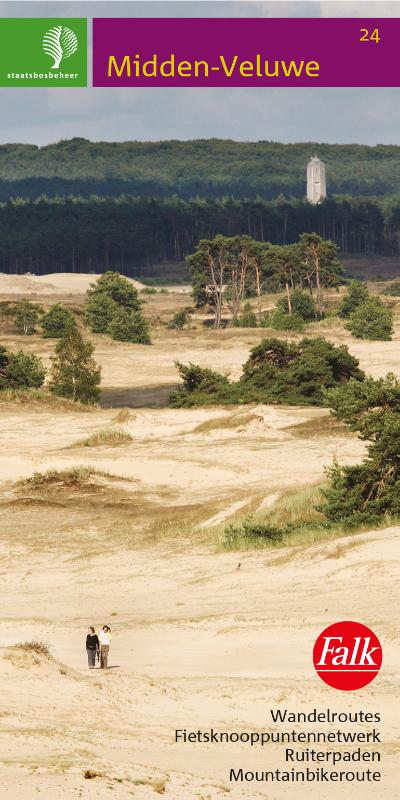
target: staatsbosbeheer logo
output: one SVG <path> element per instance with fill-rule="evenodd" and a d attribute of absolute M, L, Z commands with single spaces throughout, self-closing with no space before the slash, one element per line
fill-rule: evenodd
<path fill-rule="evenodd" d="M 44 18 L 0 18 L 0 86 L 20 87 L 81 87 L 87 85 L 87 20 L 83 18 L 66 18 L 62 17 Z"/>
<path fill-rule="evenodd" d="M 51 66 L 52 69 L 58 69 L 62 61 L 73 55 L 78 50 L 78 40 L 75 32 L 68 27 L 60 25 L 57 25 L 48 30 L 43 37 L 43 51 L 55 61 Z"/>
<path fill-rule="evenodd" d="M 366 626 L 358 622 L 350 621 L 342 621 L 328 626 L 318 637 L 313 648 L 313 658 L 314 666 L 319 676 L 325 683 L 334 688 L 347 691 L 357 690 L 369 684 L 377 675 L 382 663 L 382 649 L 378 638 L 374 632 Z"/>

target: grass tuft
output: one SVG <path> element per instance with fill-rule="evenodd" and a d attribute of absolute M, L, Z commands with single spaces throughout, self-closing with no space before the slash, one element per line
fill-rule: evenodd
<path fill-rule="evenodd" d="M 118 413 L 112 418 L 112 422 L 121 424 L 129 422 L 132 419 L 134 419 L 134 416 L 128 408 L 123 408 L 118 411 Z"/>
<path fill-rule="evenodd" d="M 326 437 L 343 437 L 354 438 L 354 435 L 345 424 L 337 420 L 331 415 L 325 416 L 318 416 L 318 418 L 306 420 L 300 423 L 292 424 L 284 429 L 296 438 L 306 439 Z"/>
<path fill-rule="evenodd" d="M 14 647 L 29 653 L 33 653 L 43 655 L 48 658 L 51 658 L 50 647 L 47 643 L 32 639 L 34 640 L 18 642 Z"/>
<path fill-rule="evenodd" d="M 21 481 L 22 484 L 39 488 L 50 486 L 56 484 L 66 486 L 79 486 L 86 483 L 95 475 L 108 478 L 116 477 L 106 472 L 97 470 L 93 467 L 89 466 L 82 466 L 69 468 L 62 470 L 49 470 L 42 473 L 38 471 L 34 472 L 31 477 Z"/>
<path fill-rule="evenodd" d="M 239 413 L 207 420 L 199 424 L 193 431 L 193 433 L 205 433 L 213 430 L 226 429 L 237 429 L 244 425 L 246 425 L 255 420 L 259 420 L 259 415 L 252 413 L 242 414 Z"/>
<path fill-rule="evenodd" d="M 15 389 L 8 388 L 0 390 L 0 403 L 7 403 L 21 405 L 28 405 L 32 407 L 44 407 L 56 410 L 64 410 L 82 412 L 80 411 L 89 412 L 96 410 L 96 406 L 85 404 L 66 398 L 58 397 L 45 390 L 37 389 Z"/>
<path fill-rule="evenodd" d="M 120 445 L 132 441 L 131 435 L 121 429 L 114 429 L 108 428 L 99 431 L 84 440 L 81 440 L 72 445 L 72 447 L 79 447 L 83 446 L 88 447 L 96 447 L 104 445 L 113 446 Z"/>

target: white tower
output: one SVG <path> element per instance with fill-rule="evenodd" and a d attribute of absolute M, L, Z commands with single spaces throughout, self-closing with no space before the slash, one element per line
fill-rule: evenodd
<path fill-rule="evenodd" d="M 309 162 L 307 166 L 307 199 L 311 204 L 316 204 L 326 197 L 325 164 L 315 155 Z"/>

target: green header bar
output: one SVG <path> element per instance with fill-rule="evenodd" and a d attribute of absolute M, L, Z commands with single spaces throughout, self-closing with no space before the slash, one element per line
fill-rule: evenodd
<path fill-rule="evenodd" d="M 0 86 L 49 87 L 87 87 L 87 20 L 83 18 L 53 18 L 0 18 Z"/>

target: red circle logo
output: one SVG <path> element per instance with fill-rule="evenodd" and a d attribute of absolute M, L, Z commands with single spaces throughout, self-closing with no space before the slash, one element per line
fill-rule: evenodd
<path fill-rule="evenodd" d="M 313 663 L 318 674 L 325 683 L 334 688 L 347 691 L 360 689 L 370 683 L 376 676 L 382 664 L 382 650 L 379 640 L 372 630 L 360 623 L 352 621 L 342 621 L 329 626 L 318 636 L 313 649 Z"/>

